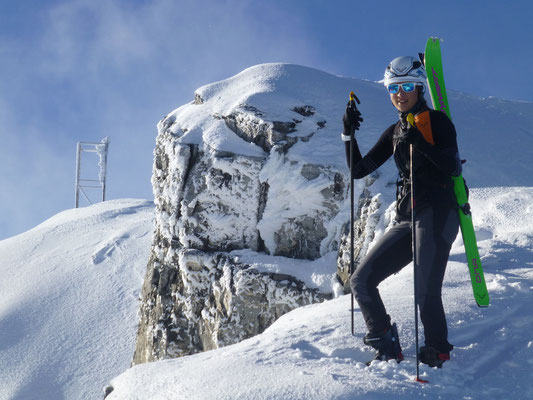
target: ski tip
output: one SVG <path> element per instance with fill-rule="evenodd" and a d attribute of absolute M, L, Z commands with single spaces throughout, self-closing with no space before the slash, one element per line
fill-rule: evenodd
<path fill-rule="evenodd" d="M 435 42 L 437 41 L 442 43 L 443 41 L 444 43 L 444 39 L 443 38 L 435 37 L 437 36 L 433 36 L 429 38 Z"/>
<path fill-rule="evenodd" d="M 422 383 L 429 383 L 429 381 L 421 379 L 420 377 L 416 377 L 414 380 L 415 382 Z"/>

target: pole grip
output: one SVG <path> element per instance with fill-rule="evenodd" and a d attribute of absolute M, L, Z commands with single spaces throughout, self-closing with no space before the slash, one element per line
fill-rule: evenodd
<path fill-rule="evenodd" d="M 359 103 L 360 105 L 360 102 L 356 95 L 355 95 L 354 91 L 350 91 L 349 97 L 350 99 L 350 101 L 356 101 L 358 105 Z"/>
<path fill-rule="evenodd" d="M 414 127 L 415 127 L 415 124 L 414 117 L 412 113 L 409 113 L 406 118 L 410 125 Z"/>

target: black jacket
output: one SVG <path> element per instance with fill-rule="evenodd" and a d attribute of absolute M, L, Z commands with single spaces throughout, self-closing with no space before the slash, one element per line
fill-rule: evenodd
<path fill-rule="evenodd" d="M 408 141 L 406 133 L 408 127 L 405 114 L 400 114 L 400 120 L 385 130 L 377 142 L 364 158 L 362 157 L 356 140 L 352 143 L 354 158 L 354 179 L 361 179 L 380 167 L 387 160 L 393 155 L 399 174 L 397 196 L 397 205 L 398 219 L 403 220 L 410 218 L 410 193 L 409 142 L 413 143 L 414 149 L 413 164 L 414 168 L 415 208 L 420 209 L 428 205 L 436 207 L 457 207 L 451 177 L 461 174 L 461 163 L 459 158 L 455 127 L 448 117 L 442 112 L 429 109 L 425 103 L 419 108 L 418 114 L 429 110 L 429 114 L 434 145 L 426 141 L 420 132 L 415 130 Z M 350 141 L 346 141 L 346 156 L 349 167 L 350 165 Z"/>

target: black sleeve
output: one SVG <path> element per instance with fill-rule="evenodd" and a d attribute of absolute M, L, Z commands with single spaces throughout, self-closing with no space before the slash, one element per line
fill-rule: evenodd
<path fill-rule="evenodd" d="M 352 142 L 354 158 L 354 179 L 360 179 L 366 176 L 381 166 L 393 153 L 392 136 L 394 125 L 385 130 L 377 142 L 364 158 L 362 157 L 356 140 Z M 345 141 L 346 158 L 349 169 L 350 167 L 350 145 L 351 141 Z"/>
<path fill-rule="evenodd" d="M 433 137 L 435 145 L 433 145 L 424 140 L 417 141 L 414 146 L 428 158 L 435 166 L 448 175 L 456 176 L 460 175 L 462 169 L 458 149 L 456 137 L 456 131 L 452 122 L 445 113 L 438 111 L 431 111 L 430 118 Z"/>

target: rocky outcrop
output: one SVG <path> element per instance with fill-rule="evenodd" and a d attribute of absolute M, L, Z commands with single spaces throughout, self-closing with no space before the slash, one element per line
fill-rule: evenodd
<path fill-rule="evenodd" d="M 307 139 L 315 133 L 306 132 L 303 136 L 286 136 L 294 131 L 297 121 L 269 123 L 257 118 L 259 110 L 248 108 L 224 116 L 213 115 L 214 119 L 221 119 L 230 130 L 241 138 L 258 145 L 265 150 L 265 156 L 261 157 L 214 151 L 205 146 L 179 142 L 180 134 L 172 129 L 176 122 L 171 116 L 160 123 L 154 162 L 153 183 L 156 206 L 156 228 L 150 261 L 143 289 L 138 338 L 133 362 L 138 363 L 185 355 L 237 342 L 261 332 L 283 314 L 297 307 L 330 298 L 332 293 L 322 293 L 290 275 L 262 272 L 249 265 L 241 263 L 230 252 L 241 249 L 248 249 L 273 255 L 314 260 L 327 250 L 335 249 L 336 243 L 333 237 L 325 244 L 328 234 L 327 223 L 335 217 L 344 198 L 345 183 L 341 174 L 330 167 L 297 162 L 287 157 L 287 150 L 298 141 Z M 320 199 L 319 203 L 295 212 L 283 213 L 282 208 L 290 208 L 290 197 L 279 203 L 284 191 L 290 196 L 291 187 L 268 176 L 268 168 L 285 171 L 285 175 L 309 184 L 315 192 L 312 197 Z M 312 106 L 300 107 L 306 113 L 311 113 Z"/>
<path fill-rule="evenodd" d="M 346 242 L 340 228 L 346 219 L 345 207 L 348 184 L 345 172 L 328 160 L 305 155 L 323 144 L 328 125 L 320 104 L 302 103 L 276 94 L 281 78 L 291 82 L 299 77 L 286 77 L 293 67 L 266 71 L 272 75 L 257 75 L 258 68 L 245 71 L 241 77 L 207 86 L 198 90 L 192 103 L 175 110 L 158 124 L 152 181 L 156 208 L 155 230 L 151 254 L 143 287 L 134 364 L 190 354 L 234 343 L 262 332 L 280 316 L 297 307 L 331 298 L 334 288 L 312 284 L 313 270 L 292 272 L 258 267 L 257 263 L 240 261 L 239 252 L 250 251 L 277 257 L 316 260 L 338 249 L 340 241 Z M 368 227 L 379 204 L 367 191 L 360 194 L 360 229 Z M 346 251 L 342 245 L 338 263 L 341 281 L 346 282 Z M 244 95 L 249 86 L 262 89 Z M 336 266 L 331 265 L 331 274 L 335 276 Z M 364 251 L 365 242 L 361 241 L 358 246 Z M 242 96 L 239 102 L 230 96 Z"/>
<path fill-rule="evenodd" d="M 139 363 L 166 358 L 178 357 L 235 343 L 263 331 L 283 314 L 297 307 L 327 299 L 328 295 L 306 287 L 303 283 L 288 275 L 267 273 L 261 273 L 249 265 L 240 263 L 237 257 L 232 257 L 222 253 L 208 253 L 197 250 L 183 248 L 176 251 L 167 264 L 161 264 L 153 259 L 150 262 L 151 281 L 144 281 L 143 294 L 144 299 L 152 299 L 154 303 L 144 302 L 141 308 L 141 320 L 136 350 L 133 362 Z"/>

